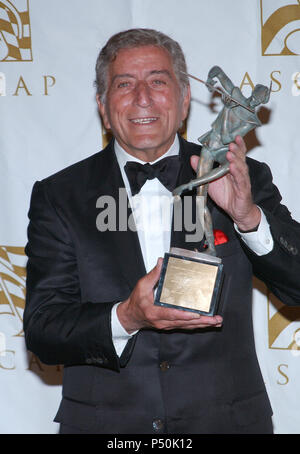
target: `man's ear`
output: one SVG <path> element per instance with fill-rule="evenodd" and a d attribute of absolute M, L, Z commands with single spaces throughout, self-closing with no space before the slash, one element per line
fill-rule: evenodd
<path fill-rule="evenodd" d="M 96 98 L 96 99 L 98 107 L 102 120 L 104 126 L 106 130 L 110 130 L 111 128 L 110 124 L 106 110 L 105 104 L 102 103 L 100 99 L 100 97 L 97 93 Z"/>
<path fill-rule="evenodd" d="M 190 87 L 189 84 L 186 88 L 186 91 L 183 99 L 182 112 L 182 120 L 183 122 L 186 118 L 188 114 L 190 105 L 191 95 Z"/>

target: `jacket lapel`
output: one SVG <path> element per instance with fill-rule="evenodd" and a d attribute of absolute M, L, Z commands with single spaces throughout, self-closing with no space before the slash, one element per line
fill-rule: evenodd
<path fill-rule="evenodd" d="M 121 273 L 127 282 L 131 290 L 136 283 L 146 272 L 137 233 L 133 230 L 134 224 L 131 209 L 129 205 L 126 191 L 114 150 L 113 140 L 105 149 L 99 153 L 99 158 L 94 166 L 90 170 L 90 176 L 87 188 L 87 216 L 92 216 L 91 222 L 95 227 L 95 215 L 98 216 L 101 210 L 99 210 L 99 198 L 104 196 L 106 201 L 111 204 L 115 213 L 115 220 L 113 220 L 113 229 L 108 229 L 103 233 L 96 232 L 97 240 L 100 248 L 104 240 L 112 252 L 111 256 L 119 268 Z M 127 222 L 128 218 L 132 221 L 131 225 L 133 228 L 128 228 Z"/>

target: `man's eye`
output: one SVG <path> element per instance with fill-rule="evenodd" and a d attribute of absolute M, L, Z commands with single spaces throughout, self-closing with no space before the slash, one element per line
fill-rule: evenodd
<path fill-rule="evenodd" d="M 156 79 L 152 81 L 153 84 L 158 86 L 161 85 L 165 85 L 166 83 L 164 80 L 160 79 Z"/>
<path fill-rule="evenodd" d="M 122 82 L 121 82 L 116 86 L 119 88 L 124 88 L 129 86 L 130 84 L 130 82 L 126 81 Z"/>

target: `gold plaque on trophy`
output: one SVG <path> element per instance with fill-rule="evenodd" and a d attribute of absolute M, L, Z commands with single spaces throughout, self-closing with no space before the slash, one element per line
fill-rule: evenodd
<path fill-rule="evenodd" d="M 216 314 L 218 299 L 222 282 L 223 266 L 220 258 L 211 256 L 205 254 L 177 248 L 171 248 L 170 253 L 165 254 L 162 270 L 154 304 L 179 309 L 195 312 L 206 315 L 212 315 Z"/>

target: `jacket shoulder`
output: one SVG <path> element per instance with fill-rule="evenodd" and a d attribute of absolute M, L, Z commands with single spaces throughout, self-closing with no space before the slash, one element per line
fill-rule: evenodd
<path fill-rule="evenodd" d="M 112 150 L 109 146 L 104 149 L 80 161 L 70 165 L 51 175 L 42 180 L 41 182 L 47 185 L 49 184 L 58 183 L 61 181 L 66 182 L 70 180 L 78 179 L 82 177 L 91 169 L 95 169 L 95 166 L 102 166 L 106 164 L 107 159 Z M 80 181 L 77 182 L 80 183 Z"/>

